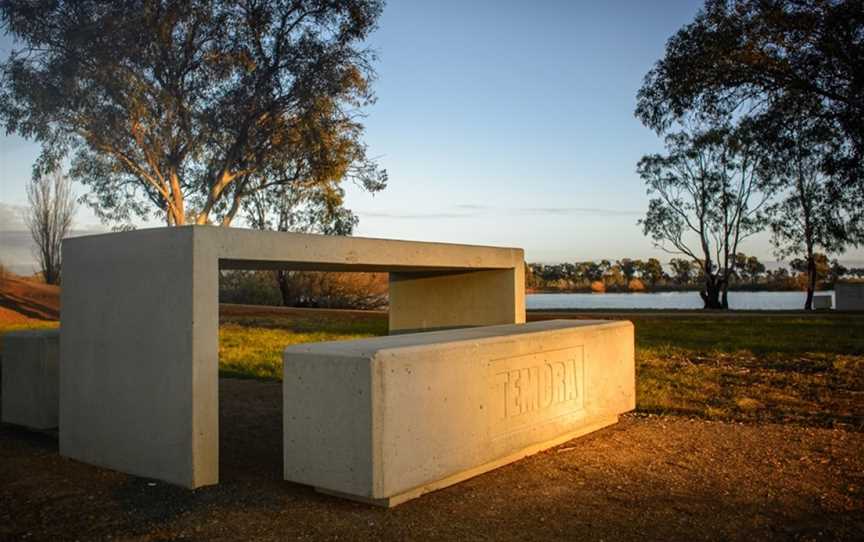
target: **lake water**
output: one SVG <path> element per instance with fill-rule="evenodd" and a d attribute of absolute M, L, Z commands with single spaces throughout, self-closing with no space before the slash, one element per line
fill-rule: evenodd
<path fill-rule="evenodd" d="M 548 293 L 530 294 L 526 296 L 527 309 L 701 309 L 703 304 L 698 292 L 687 292 L 633 293 L 606 293 L 602 294 L 582 293 Z M 742 310 L 803 310 L 806 292 L 729 292 L 728 296 L 730 308 Z M 816 294 L 829 294 L 833 296 L 833 290 Z"/>

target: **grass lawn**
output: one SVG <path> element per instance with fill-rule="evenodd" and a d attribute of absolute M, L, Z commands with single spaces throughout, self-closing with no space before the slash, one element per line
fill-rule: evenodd
<path fill-rule="evenodd" d="M 715 419 L 786 422 L 864 430 L 864 317 L 848 315 L 784 315 L 686 316 L 635 313 L 629 317 L 636 325 L 637 409 L 642 412 L 685 415 Z M 281 349 L 286 345 L 312 341 L 337 340 L 387 334 L 386 316 L 381 313 L 349 318 L 326 315 L 319 311 L 306 315 L 299 311 L 283 314 L 275 312 L 259 316 L 223 314 L 220 332 L 220 368 L 224 376 L 281 379 Z M 555 318 L 569 317 L 565 312 Z M 596 313 L 590 318 L 603 318 Z"/>
<path fill-rule="evenodd" d="M 864 317 L 848 315 L 779 316 L 745 315 L 734 317 L 656 317 L 636 315 L 632 319 L 636 327 L 637 407 L 641 412 L 672 413 L 719 419 L 772 421 L 864 430 Z"/>
<path fill-rule="evenodd" d="M 306 316 L 299 311 L 283 315 L 275 312 L 264 316 L 227 315 L 224 310 L 221 316 L 219 353 L 220 357 L 220 375 L 225 376 L 282 380 L 282 350 L 289 345 L 312 342 L 354 339 L 388 334 L 386 317 L 378 313 L 370 313 L 369 317 L 349 318 L 340 318 L 336 316 L 328 318 L 317 311 Z"/>

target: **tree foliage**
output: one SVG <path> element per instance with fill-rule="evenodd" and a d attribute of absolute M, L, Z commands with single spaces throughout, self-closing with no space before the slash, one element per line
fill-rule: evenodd
<path fill-rule="evenodd" d="M 688 116 L 703 119 L 747 118 L 751 121 L 791 125 L 802 119 L 816 119 L 830 127 L 831 138 L 821 147 L 820 166 L 836 185 L 835 195 L 846 189 L 857 199 L 849 209 L 864 209 L 864 48 L 864 3 L 859 0 L 707 0 L 694 21 L 680 29 L 667 43 L 664 56 L 647 75 L 638 95 L 636 114 L 646 125 L 661 133 Z"/>
<path fill-rule="evenodd" d="M 228 226 L 251 196 L 267 191 L 288 192 L 310 189 L 337 195 L 339 181 L 348 178 L 373 191 L 384 187 L 386 176 L 367 155 L 361 136 L 360 109 L 372 101 L 373 53 L 362 45 L 383 10 L 381 0 L 275 0 L 207 1 L 131 0 L 118 2 L 38 0 L 30 2 L 0 1 L 0 20 L 20 45 L 2 65 L 0 118 L 7 130 L 41 142 L 43 152 L 33 170 L 36 176 L 56 168 L 65 157 L 72 157 L 70 175 L 91 189 L 87 200 L 106 221 L 122 222 L 156 212 L 170 225 L 217 222 Z"/>

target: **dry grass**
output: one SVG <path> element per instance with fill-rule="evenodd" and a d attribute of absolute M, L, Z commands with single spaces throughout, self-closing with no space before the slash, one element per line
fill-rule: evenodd
<path fill-rule="evenodd" d="M 864 356 L 826 353 L 770 354 L 755 355 L 749 351 L 730 352 L 703 352 L 671 348 L 637 348 L 637 399 L 639 411 L 681 414 L 716 419 L 791 422 L 830 427 L 836 426 L 864 431 Z"/>
<path fill-rule="evenodd" d="M 717 419 L 786 422 L 864 430 L 864 317 L 847 315 L 806 316 L 784 315 L 705 318 L 633 316 L 637 334 L 637 408 L 645 412 L 682 414 Z"/>
<path fill-rule="evenodd" d="M 845 315 L 805 316 L 795 315 L 752 315 L 704 317 L 635 314 L 630 316 L 636 325 L 637 409 L 644 412 L 683 415 L 726 420 L 789 422 L 815 426 L 840 427 L 864 431 L 864 317 Z M 286 345 L 307 342 L 356 338 L 387 334 L 386 319 L 382 313 L 350 318 L 334 313 L 293 311 L 289 313 L 223 315 L 220 342 L 221 369 L 224 375 L 274 379 L 281 378 L 281 349 Z"/>

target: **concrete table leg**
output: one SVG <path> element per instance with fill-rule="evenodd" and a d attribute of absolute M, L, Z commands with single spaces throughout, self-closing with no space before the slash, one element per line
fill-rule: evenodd
<path fill-rule="evenodd" d="M 218 333 L 218 264 L 193 249 L 193 228 L 133 231 L 125 235 L 92 236 L 85 242 L 64 245 L 64 280 L 62 294 L 60 393 L 60 454 L 77 460 L 188 487 L 218 483 L 218 354 L 216 338 Z"/>

